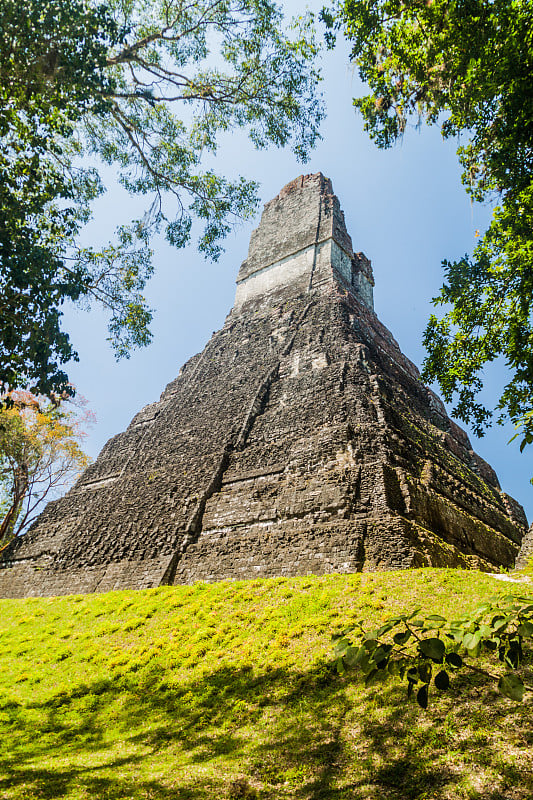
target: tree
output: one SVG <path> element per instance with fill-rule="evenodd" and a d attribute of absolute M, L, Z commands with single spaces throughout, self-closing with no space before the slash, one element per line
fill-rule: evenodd
<path fill-rule="evenodd" d="M 282 32 L 282 14 L 271 0 L 111 0 L 104 5 L 81 0 L 66 4 L 59 0 L 31 0 L 23 5 L 12 0 L 4 0 L 0 10 L 3 38 L 0 54 L 0 286 L 1 380 L 5 390 L 22 385 L 43 392 L 69 390 L 63 364 L 76 355 L 66 333 L 61 328 L 61 306 L 65 300 L 102 303 L 110 312 L 109 337 L 118 357 L 127 356 L 132 347 L 148 343 L 151 313 L 141 293 L 152 270 L 150 240 L 162 230 L 171 244 L 181 248 L 189 242 L 194 217 L 204 223 L 198 247 L 208 258 L 219 258 L 222 239 L 236 220 L 253 214 L 257 201 L 255 182 L 242 179 L 230 180 L 202 164 L 216 155 L 219 135 L 237 128 L 246 128 L 256 147 L 292 145 L 297 156 L 304 161 L 316 139 L 323 111 L 315 89 L 320 76 L 313 65 L 317 50 L 309 17 L 299 19 L 290 36 Z M 81 248 L 79 232 L 90 217 L 92 201 L 105 189 L 97 169 L 82 165 L 89 157 L 114 166 L 126 191 L 148 197 L 145 215 L 118 229 L 115 241 L 100 248 Z"/>
<path fill-rule="evenodd" d="M 0 507 L 3 513 L 0 525 L 0 544 L 4 544 L 27 529 L 45 502 L 62 491 L 88 464 L 90 460 L 80 447 L 80 441 L 83 437 L 80 417 L 71 410 L 66 410 L 63 402 L 55 398 L 53 402 L 24 391 L 15 391 L 10 394 L 8 404 L 4 404 L 0 411 Z"/>
<path fill-rule="evenodd" d="M 22 384 L 44 392 L 69 390 L 66 373 L 59 366 L 76 356 L 67 336 L 60 326 L 61 306 L 65 300 L 77 301 L 95 291 L 98 274 L 82 263 L 75 239 L 90 216 L 90 202 L 103 190 L 95 169 L 83 169 L 74 162 L 81 153 L 76 130 L 88 114 L 101 115 L 111 106 L 107 97 L 114 89 L 114 80 L 106 74 L 108 49 L 123 38 L 110 14 L 102 5 L 93 8 L 78 0 L 68 4 L 53 0 L 23 4 L 5 0 L 0 9 L 3 36 L 0 59 L 0 300 L 1 383 L 5 392 Z M 118 284 L 122 308 L 135 308 L 141 304 L 134 281 L 127 285 L 120 274 Z M 123 247 L 120 266 L 124 275 L 128 257 Z"/>
<path fill-rule="evenodd" d="M 446 281 L 433 304 L 446 307 L 443 317 L 431 316 L 423 339 L 428 352 L 424 367 L 423 379 L 437 381 L 447 402 L 456 401 L 454 414 L 472 425 L 480 436 L 494 414 L 477 399 L 483 384 L 483 368 L 498 357 L 504 360 L 510 373 L 497 404 L 500 422 L 507 417 L 525 427 L 523 444 L 533 441 L 533 313 L 533 83 L 533 6 L 527 0 L 344 0 L 337 7 L 321 12 L 328 27 L 329 43 L 333 44 L 336 30 L 342 30 L 352 44 L 351 57 L 371 92 L 353 102 L 363 116 L 366 129 L 379 147 L 388 148 L 404 134 L 409 117 L 440 125 L 443 137 L 464 137 L 458 151 L 464 183 L 473 200 L 498 200 L 490 226 L 472 254 L 456 262 L 444 261 Z"/>

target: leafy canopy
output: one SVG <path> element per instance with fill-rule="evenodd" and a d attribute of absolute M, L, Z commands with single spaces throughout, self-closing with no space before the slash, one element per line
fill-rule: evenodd
<path fill-rule="evenodd" d="M 21 390 L 9 393 L 9 403 L 4 403 L 0 410 L 0 543 L 8 542 L 12 538 L 23 533 L 35 518 L 46 501 L 58 496 L 88 464 L 90 460 L 81 447 L 80 443 L 84 435 L 82 425 L 88 418 L 86 413 L 80 414 L 56 398 L 53 402 Z"/>
<path fill-rule="evenodd" d="M 443 317 L 431 316 L 423 339 L 428 351 L 423 377 L 438 381 L 446 401 L 456 400 L 455 415 L 472 424 L 480 436 L 493 413 L 477 399 L 483 384 L 483 368 L 500 356 L 509 367 L 509 380 L 497 402 L 501 420 L 506 416 L 525 425 L 525 432 L 533 440 L 532 402 L 533 398 L 533 241 L 533 83 L 533 5 L 527 0 L 346 0 L 322 13 L 332 45 L 336 30 L 342 30 L 352 44 L 351 57 L 370 90 L 366 96 L 353 100 L 370 135 L 379 147 L 388 148 L 404 134 L 409 119 L 440 125 L 444 137 L 462 137 L 457 153 L 463 168 L 463 183 L 474 201 L 497 200 L 492 223 L 474 251 L 457 262 L 443 261 L 447 281 L 433 304 L 446 307 Z"/>
<path fill-rule="evenodd" d="M 219 134 L 245 127 L 256 147 L 292 144 L 297 157 L 305 161 L 317 137 L 323 109 L 315 94 L 319 76 L 312 63 L 317 51 L 309 18 L 300 18 L 290 39 L 282 31 L 282 13 L 271 0 L 196 0 L 191 4 L 178 0 L 109 0 L 109 7 L 126 33 L 124 42 L 109 51 L 108 68 L 118 87 L 110 99 L 111 107 L 104 128 L 95 119 L 87 119 L 89 146 L 103 159 L 118 166 L 120 179 L 129 192 L 150 195 L 153 204 L 141 223 L 156 229 L 163 225 L 168 241 L 179 247 L 189 241 L 192 217 L 198 217 L 205 223 L 198 247 L 208 256 L 216 259 L 220 253 L 220 240 L 227 232 L 232 218 L 249 215 L 255 207 L 255 183 L 242 180 L 231 181 L 201 167 L 202 158 L 216 154 Z M 167 212 L 164 205 L 166 197 L 172 201 Z"/>
<path fill-rule="evenodd" d="M 172 245 L 183 248 L 190 240 L 193 218 L 204 223 L 198 247 L 208 258 L 218 259 L 222 240 L 236 220 L 252 215 L 257 203 L 255 182 L 225 177 L 203 163 L 216 163 L 219 136 L 240 127 L 247 130 L 256 147 L 292 145 L 297 157 L 304 161 L 315 142 L 323 111 L 315 90 L 320 76 L 313 65 L 317 54 L 310 17 L 301 17 L 286 35 L 280 10 L 269 0 L 109 0 L 105 5 L 79 0 L 67 4 L 57 0 L 31 0 L 23 5 L 7 0 L 0 7 L 3 42 L 0 52 L 0 326 L 2 354 L 0 380 L 6 388 L 26 385 L 42 392 L 65 390 L 67 377 L 61 365 L 76 356 L 66 333 L 61 328 L 61 306 L 65 300 L 102 304 L 109 312 L 109 338 L 118 357 L 127 356 L 133 347 L 149 343 L 151 314 L 142 293 L 152 269 L 150 240 L 161 231 Z M 90 218 L 92 201 L 105 190 L 97 168 L 85 164 L 103 162 L 114 167 L 127 192 L 147 197 L 144 215 L 117 230 L 115 240 L 99 248 L 79 246 L 79 232 Z"/>
<path fill-rule="evenodd" d="M 59 1 L 18 3 L 13 0 L 5 0 L 0 9 L 2 36 L 0 52 L 0 381 L 6 390 L 19 384 L 38 385 L 43 392 L 62 387 L 68 379 L 59 366 L 75 356 L 67 335 L 60 328 L 61 306 L 65 299 L 76 300 L 88 290 L 88 276 L 84 270 L 67 260 L 72 243 L 89 215 L 88 204 L 100 191 L 97 175 L 89 170 L 73 169 L 75 126 L 87 112 L 102 113 L 106 105 L 104 94 L 114 88 L 104 75 L 108 47 L 118 38 L 117 26 L 102 7 L 91 9 L 77 0 L 68 4 Z"/>

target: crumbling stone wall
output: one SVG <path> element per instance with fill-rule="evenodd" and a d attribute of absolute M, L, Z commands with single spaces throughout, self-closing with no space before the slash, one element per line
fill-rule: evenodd
<path fill-rule="evenodd" d="M 45 595 L 148 587 L 166 583 L 412 567 L 426 565 L 476 567 L 489 570 L 513 564 L 528 523 L 519 504 L 501 492 L 494 470 L 472 451 L 467 435 L 448 417 L 438 397 L 421 384 L 417 370 L 372 310 L 372 267 L 363 254 L 355 254 L 329 181 L 320 174 L 297 179 L 268 204 L 239 274 L 236 305 L 202 352 L 190 360 L 157 401 L 139 412 L 125 432 L 108 441 L 97 460 L 63 499 L 49 504 L 30 532 L 4 552 L 0 575 L 1 596 Z"/>

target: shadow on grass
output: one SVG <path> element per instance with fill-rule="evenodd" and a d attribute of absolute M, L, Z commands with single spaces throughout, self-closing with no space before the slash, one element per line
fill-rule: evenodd
<path fill-rule="evenodd" d="M 397 686 L 373 695 L 378 704 L 359 717 L 357 729 L 368 759 L 366 773 L 369 784 L 363 792 L 361 785 L 352 784 L 353 798 L 390 798 L 396 800 L 433 800 L 463 798 L 479 800 L 529 800 L 533 795 L 533 726 L 531 720 L 531 705 L 513 703 L 495 692 L 489 680 L 479 675 L 466 675 L 456 680 L 453 691 L 442 695 L 434 689 L 432 701 L 427 711 L 422 711 L 413 704 L 407 704 L 404 687 Z M 526 681 L 531 684 L 531 670 L 527 670 Z M 335 798 L 334 792 L 327 797 Z"/>
<path fill-rule="evenodd" d="M 245 798 L 311 800 L 413 800 L 468 797 L 484 800 L 521 800 L 533 796 L 531 765 L 532 732 L 529 717 L 501 698 L 479 701 L 475 693 L 487 693 L 482 681 L 476 680 L 466 687 L 468 700 L 455 706 L 453 697 L 440 701 L 427 713 L 405 703 L 404 690 L 397 685 L 367 692 L 334 675 L 324 664 L 304 673 L 281 669 L 255 675 L 251 669 L 220 668 L 181 685 L 160 679 L 164 668 L 160 665 L 58 694 L 45 703 L 4 703 L 0 711 L 4 723 L 0 775 L 0 797 L 39 800 L 68 797 L 96 800 L 212 800 L 220 798 Z M 514 747 L 529 748 L 529 759 L 506 758 L 501 748 L 506 735 Z M 485 776 L 478 787 L 469 779 L 477 772 Z M 233 780 L 244 779 L 238 788 L 232 788 Z"/>

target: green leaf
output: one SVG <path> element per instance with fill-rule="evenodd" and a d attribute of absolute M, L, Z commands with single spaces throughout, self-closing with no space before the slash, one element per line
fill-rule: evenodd
<path fill-rule="evenodd" d="M 401 676 L 401 662 L 397 660 L 389 659 L 387 666 L 387 670 L 391 676 Z"/>
<path fill-rule="evenodd" d="M 454 652 L 445 654 L 445 662 L 454 668 L 457 669 L 461 668 L 463 664 L 463 660 L 460 655 Z"/>
<path fill-rule="evenodd" d="M 517 631 L 518 634 L 526 638 L 530 638 L 533 637 L 533 623 L 528 621 L 524 621 L 518 626 Z"/>
<path fill-rule="evenodd" d="M 427 657 L 438 663 L 442 663 L 445 653 L 445 646 L 443 640 L 436 638 L 430 638 L 428 639 L 424 639 L 419 642 L 419 649 L 422 654 Z"/>
<path fill-rule="evenodd" d="M 360 648 L 360 652 L 357 656 L 356 662 L 353 666 L 358 666 L 365 674 L 371 669 L 374 664 L 374 660 L 369 654 L 364 647 Z"/>
<path fill-rule="evenodd" d="M 434 623 L 430 626 L 433 628 L 439 628 L 443 627 L 446 623 L 446 619 L 440 615 L 436 614 L 432 614 L 426 618 L 426 622 Z"/>
<path fill-rule="evenodd" d="M 480 643 L 481 639 L 481 634 L 478 630 L 476 633 L 468 633 L 464 635 L 463 640 L 463 645 L 467 651 L 471 652 L 475 652 Z"/>
<path fill-rule="evenodd" d="M 384 644 L 386 645 L 381 645 L 372 653 L 372 657 L 375 662 L 378 663 L 384 659 L 388 657 L 392 649 L 392 645 L 388 645 Z"/>
<path fill-rule="evenodd" d="M 508 698 L 518 702 L 522 701 L 524 692 L 524 685 L 520 678 L 512 673 L 510 673 L 505 675 L 499 680 L 498 687 L 501 693 Z"/>
<path fill-rule="evenodd" d="M 418 683 L 418 669 L 414 667 L 410 667 L 407 671 L 406 676 L 408 681 L 416 683 L 417 681 Z"/>
<path fill-rule="evenodd" d="M 456 643 L 461 643 L 463 638 L 464 632 L 461 628 L 449 628 L 447 632 L 446 631 L 446 636 L 451 639 Z"/>
<path fill-rule="evenodd" d="M 336 656 L 341 657 L 345 655 L 351 646 L 351 642 L 347 638 L 343 637 L 338 640 L 334 651 Z"/>
<path fill-rule="evenodd" d="M 360 661 L 364 653 L 365 655 L 365 650 L 363 647 L 359 647 L 351 646 L 347 650 L 344 656 L 344 661 L 347 666 L 352 667 L 356 666 Z"/>
<path fill-rule="evenodd" d="M 410 630 L 406 630 L 401 632 L 396 633 L 393 637 L 393 641 L 398 645 L 403 645 L 408 641 L 412 634 Z"/>
<path fill-rule="evenodd" d="M 522 650 L 519 642 L 513 639 L 509 644 L 509 646 L 505 654 L 505 660 L 511 667 L 515 669 L 519 666 L 522 656 Z"/>
<path fill-rule="evenodd" d="M 430 663 L 426 662 L 421 662 L 418 666 L 418 673 L 422 682 L 425 683 L 429 683 L 431 679 L 432 669 Z"/>
<path fill-rule="evenodd" d="M 500 630 L 506 626 L 508 621 L 506 617 L 500 616 L 496 616 L 491 620 L 491 625 L 494 631 Z"/>
<path fill-rule="evenodd" d="M 381 637 L 385 634 L 389 632 L 394 628 L 396 624 L 395 622 L 390 620 L 382 626 L 376 631 L 376 638 L 380 638 Z"/>
<path fill-rule="evenodd" d="M 443 691 L 448 689 L 450 684 L 450 680 L 448 674 L 445 670 L 442 670 L 435 676 L 434 681 L 435 685 L 439 690 Z"/>
<path fill-rule="evenodd" d="M 428 686 L 429 685 L 425 684 L 420 687 L 417 693 L 416 698 L 418 704 L 422 709 L 427 709 L 428 703 Z"/>

